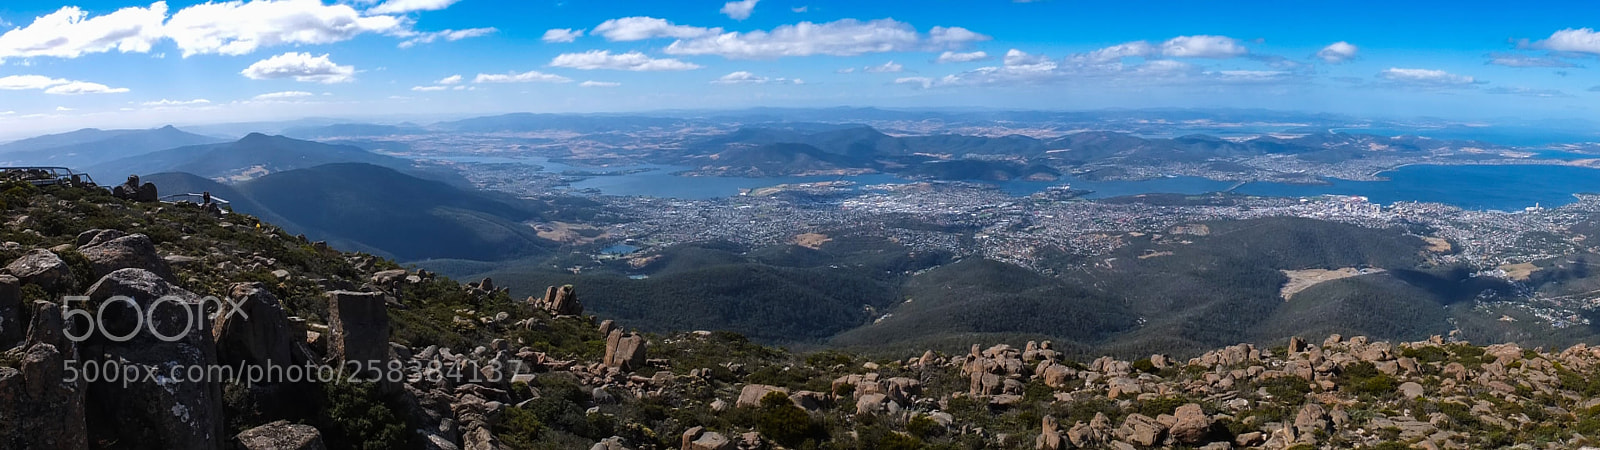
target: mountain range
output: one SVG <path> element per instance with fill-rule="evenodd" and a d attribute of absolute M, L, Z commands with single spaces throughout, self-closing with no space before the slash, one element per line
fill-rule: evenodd
<path fill-rule="evenodd" d="M 538 237 L 532 228 L 522 223 L 550 212 L 548 205 L 535 201 L 497 197 L 487 193 L 463 190 L 442 182 L 418 178 L 386 167 L 361 163 L 338 163 L 272 173 L 261 177 L 229 185 L 189 173 L 159 173 L 143 177 L 168 193 L 209 192 L 232 203 L 233 210 L 261 217 L 292 232 L 325 241 L 339 248 L 361 251 L 405 261 L 435 258 L 456 258 L 488 261 L 544 255 L 556 244 Z"/>
<path fill-rule="evenodd" d="M 217 143 L 224 139 L 184 132 L 172 126 L 144 130 L 111 130 L 85 129 L 67 133 L 42 136 L 8 143 L 0 145 L 0 164 L 14 166 L 56 166 L 79 168 L 92 164 L 140 155 L 177 147 Z"/>

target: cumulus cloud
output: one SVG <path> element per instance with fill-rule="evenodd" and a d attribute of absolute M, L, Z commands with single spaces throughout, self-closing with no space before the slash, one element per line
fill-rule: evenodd
<path fill-rule="evenodd" d="M 436 84 L 445 85 L 452 85 L 459 84 L 463 79 L 462 75 L 456 74 L 436 81 Z"/>
<path fill-rule="evenodd" d="M 710 82 L 714 84 L 723 84 L 727 85 L 736 84 L 760 84 L 777 83 L 804 84 L 802 80 L 796 79 L 792 80 L 784 78 L 772 78 L 759 76 L 747 71 L 735 71 Z"/>
<path fill-rule="evenodd" d="M 596 81 L 591 80 L 585 81 L 579 84 L 580 87 L 616 87 L 622 84 L 617 82 L 612 82 Z"/>
<path fill-rule="evenodd" d="M 549 65 L 553 67 L 560 67 L 587 70 L 603 69 L 608 70 L 648 71 L 676 71 L 697 69 L 702 66 L 670 58 L 652 58 L 638 51 L 618 54 L 613 54 L 608 50 L 593 50 L 587 52 L 562 54 L 553 58 Z"/>
<path fill-rule="evenodd" d="M 0 90 L 41 90 L 53 86 L 69 83 L 72 80 L 59 79 L 36 75 L 13 75 L 11 76 L 0 77 Z"/>
<path fill-rule="evenodd" d="M 1182 36 L 1173 38 L 1163 43 L 1160 47 L 1162 55 L 1172 57 L 1209 58 L 1229 58 L 1243 55 L 1249 52 L 1235 39 L 1224 36 L 1202 35 Z"/>
<path fill-rule="evenodd" d="M 115 88 L 102 84 L 90 82 L 78 81 L 68 83 L 51 87 L 43 91 L 47 94 L 68 95 L 93 94 L 120 93 L 130 92 L 129 88 Z"/>
<path fill-rule="evenodd" d="M 551 29 L 546 31 L 541 39 L 547 43 L 567 43 L 572 42 L 584 34 L 584 30 L 579 29 L 577 30 L 567 28 L 561 29 Z"/>
<path fill-rule="evenodd" d="M 1358 51 L 1357 47 L 1344 41 L 1340 41 L 1331 44 L 1323 48 L 1316 53 L 1316 57 L 1328 63 L 1335 64 L 1344 62 L 1354 58 Z"/>
<path fill-rule="evenodd" d="M 1569 28 L 1554 32 L 1548 39 L 1528 43 L 1525 39 L 1519 46 L 1523 47 L 1561 52 L 1585 53 L 1595 55 L 1600 55 L 1600 33 L 1590 28 L 1573 29 Z"/>
<path fill-rule="evenodd" d="M 1548 56 L 1536 56 L 1512 53 L 1491 53 L 1486 64 L 1520 68 L 1533 68 L 1548 67 L 1561 68 L 1582 67 L 1578 65 L 1559 58 Z"/>
<path fill-rule="evenodd" d="M 172 15 L 165 25 L 165 33 L 177 46 L 185 57 L 197 54 L 244 55 L 263 47 L 299 44 L 323 44 L 344 41 L 365 33 L 389 33 L 404 32 L 406 24 L 401 18 L 393 16 L 364 16 L 347 4 L 324 5 L 321 0 L 256 0 L 247 2 L 204 3 L 185 8 Z"/>
<path fill-rule="evenodd" d="M 443 91 L 451 88 L 450 86 L 436 85 L 429 86 L 414 86 L 410 89 L 413 91 L 424 92 Z"/>
<path fill-rule="evenodd" d="M 754 8 L 759 0 L 738 0 L 725 3 L 720 12 L 735 20 L 743 20 L 748 18 L 752 13 Z"/>
<path fill-rule="evenodd" d="M 522 72 L 524 73 L 490 74 L 479 73 L 474 79 L 474 83 L 513 83 L 536 82 L 563 83 L 573 81 L 570 79 L 562 76 L 534 71 Z"/>
<path fill-rule="evenodd" d="M 937 63 L 958 63 L 979 61 L 988 59 L 989 55 L 983 51 L 977 51 L 961 53 L 950 51 L 945 51 L 934 61 Z"/>
<path fill-rule="evenodd" d="M 372 14 L 401 14 L 410 12 L 442 10 L 461 0 L 389 0 L 367 11 Z"/>
<path fill-rule="evenodd" d="M 304 52 L 288 52 L 259 61 L 240 72 L 245 77 L 258 80 L 291 79 L 302 82 L 312 82 L 329 84 L 353 81 L 355 70 L 353 66 L 341 66 L 331 61 L 328 54 L 317 56 Z"/>
<path fill-rule="evenodd" d="M 282 101 L 314 96 L 312 93 L 303 91 L 282 91 L 262 94 L 252 97 L 256 101 Z"/>
<path fill-rule="evenodd" d="M 398 33 L 403 36 L 410 36 L 399 44 L 399 48 L 409 48 L 419 44 L 427 44 L 441 40 L 452 42 L 464 39 L 483 36 L 497 32 L 497 28 L 490 27 L 476 28 L 456 30 L 445 30 L 430 32 L 412 32 Z"/>
<path fill-rule="evenodd" d="M 608 20 L 595 27 L 591 34 L 602 36 L 609 41 L 634 41 L 658 38 L 692 39 L 722 33 L 722 28 L 707 28 L 679 25 L 674 24 L 664 19 L 649 17 L 636 16 Z"/>
<path fill-rule="evenodd" d="M 884 64 L 875 66 L 869 66 L 863 69 L 866 73 L 896 73 L 904 71 L 903 65 L 896 63 L 893 61 L 889 61 Z"/>
<path fill-rule="evenodd" d="M 1406 68 L 1388 68 L 1379 73 L 1378 77 L 1395 84 L 1421 87 L 1442 88 L 1465 87 L 1480 83 L 1475 78 L 1451 73 L 1441 70 Z"/>
<path fill-rule="evenodd" d="M 0 90 L 42 90 L 46 94 L 67 95 L 113 93 L 124 93 L 130 90 L 126 88 L 114 88 L 98 83 L 55 78 L 37 75 L 13 75 L 0 78 Z"/>
<path fill-rule="evenodd" d="M 150 51 L 154 43 L 163 38 L 163 21 L 166 17 L 167 7 L 166 2 L 156 2 L 147 7 L 133 7 L 123 8 L 111 13 L 91 18 L 80 8 L 73 6 L 64 7 L 54 12 L 37 18 L 29 25 L 13 29 L 0 35 L 0 61 L 10 58 L 44 57 L 75 58 L 85 54 L 102 53 L 111 51 L 145 53 Z"/>
<path fill-rule="evenodd" d="M 961 46 L 990 38 L 958 27 L 936 27 L 926 38 L 909 25 L 889 18 L 862 22 L 854 19 L 843 19 L 825 23 L 801 22 L 797 24 L 779 26 L 770 31 L 733 32 L 681 38 L 665 48 L 665 53 L 679 55 L 716 55 L 736 59 L 767 59 L 788 56 L 830 55 L 835 56 L 853 56 L 869 53 L 899 51 L 934 50 Z"/>

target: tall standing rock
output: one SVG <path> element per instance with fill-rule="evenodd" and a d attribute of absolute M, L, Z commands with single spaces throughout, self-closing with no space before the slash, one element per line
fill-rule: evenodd
<path fill-rule="evenodd" d="M 582 314 L 583 308 L 576 295 L 572 285 L 565 285 L 558 287 L 549 285 L 543 298 L 532 300 L 536 306 L 554 315 L 577 315 Z"/>
<path fill-rule="evenodd" d="M 327 294 L 329 302 L 329 328 L 328 357 L 341 363 L 350 362 L 345 368 L 361 367 L 365 370 L 373 371 L 380 368 L 370 367 L 369 361 L 388 361 L 390 329 L 385 300 L 380 292 L 369 292 L 333 291 Z"/>
<path fill-rule="evenodd" d="M 65 338 L 60 308 L 52 303 L 41 301 L 36 304 L 35 319 L 28 332 L 29 339 L 24 343 L 20 369 L 0 367 L 0 448 L 59 449 L 65 450 L 87 449 L 89 440 L 85 415 L 87 386 L 80 378 L 70 381 L 64 369 L 65 360 L 78 360 L 77 346 Z"/>
<path fill-rule="evenodd" d="M 205 368 L 217 365 L 216 353 L 209 322 L 199 310 L 202 301 L 197 295 L 172 285 L 156 274 L 143 269 L 126 268 L 108 274 L 91 287 L 88 295 L 91 305 L 101 305 L 115 297 L 131 299 L 138 309 L 118 300 L 105 308 L 96 308 L 96 330 L 82 344 L 81 355 L 121 368 L 137 368 L 143 373 L 154 372 L 165 376 L 100 381 L 89 384 L 87 399 L 87 423 L 92 441 L 128 442 L 155 448 L 182 449 L 218 449 L 226 439 L 221 386 L 215 376 L 205 373 Z M 110 337 L 131 336 L 120 342 Z"/>
<path fill-rule="evenodd" d="M 645 349 L 646 345 L 644 337 L 633 333 L 626 333 L 620 330 L 612 330 L 607 339 L 606 351 L 603 361 L 604 366 L 620 368 L 625 371 L 632 371 L 643 367 L 646 361 Z"/>
<path fill-rule="evenodd" d="M 25 335 L 25 331 L 22 320 L 23 307 L 19 279 L 8 275 L 0 275 L 0 349 L 8 349 L 21 342 Z"/>

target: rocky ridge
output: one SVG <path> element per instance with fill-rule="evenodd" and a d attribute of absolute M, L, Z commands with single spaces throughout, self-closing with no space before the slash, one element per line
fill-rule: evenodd
<path fill-rule="evenodd" d="M 1513 344 L 1478 346 L 1443 337 L 1417 342 L 1371 342 L 1360 336 L 1230 346 L 1184 359 L 1160 354 L 1131 361 L 1106 357 L 1080 362 L 1062 356 L 1049 342 L 979 345 L 952 355 L 931 350 L 902 360 L 875 360 L 833 350 L 801 354 L 756 345 L 732 333 L 700 331 L 667 335 L 644 335 L 582 313 L 575 286 L 552 287 L 544 297 L 517 302 L 489 279 L 463 284 L 366 255 L 339 252 L 240 215 L 222 215 L 191 205 L 134 202 L 75 188 L 0 187 L 7 208 L 0 232 L 0 256 L 9 262 L 0 278 L 0 448 L 236 448 L 263 449 L 370 448 L 482 449 L 521 448 L 663 449 L 856 448 L 1579 448 L 1600 438 L 1600 348 L 1526 349 Z M 244 381 L 238 376 L 200 382 L 141 377 L 131 382 L 68 380 L 69 361 L 93 361 L 152 373 L 183 366 L 352 366 L 374 381 Z M 105 333 L 86 334 L 86 323 L 62 317 L 64 311 L 104 306 Z M 118 340 L 141 317 L 156 331 Z M 156 299 L 203 310 L 200 321 Z M 65 295 L 87 295 L 85 304 L 62 303 Z M 228 315 L 235 303 L 248 319 Z"/>

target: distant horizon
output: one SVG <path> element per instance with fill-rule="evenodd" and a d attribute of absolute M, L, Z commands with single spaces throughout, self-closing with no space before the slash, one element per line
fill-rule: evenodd
<path fill-rule="evenodd" d="M 1518 125 L 1531 119 L 1516 117 L 1454 118 L 1421 115 L 1384 117 L 1328 112 L 1246 107 L 1112 107 L 1088 109 L 1060 109 L 959 106 L 936 107 L 926 106 L 909 107 L 839 105 L 810 107 L 760 106 L 717 108 L 695 108 L 576 112 L 503 111 L 485 112 L 316 115 L 257 120 L 165 121 L 158 119 L 122 124 L 111 122 L 107 124 L 65 125 L 52 128 L 20 128 L 0 127 L 0 144 L 41 136 L 93 129 L 104 130 L 156 129 L 170 126 L 181 129 L 258 125 L 273 126 L 319 126 L 341 124 L 367 124 L 390 125 L 409 123 L 424 126 L 436 123 L 474 118 L 524 114 L 567 116 L 597 116 L 679 117 L 700 114 L 730 114 L 765 110 L 788 111 L 865 110 L 935 113 L 1021 113 L 1174 112 L 1250 112 L 1310 116 L 1328 116 L 1355 121 L 1386 122 L 1444 122 L 1452 125 L 1489 127 Z M 1539 128 L 1554 130 L 1567 130 L 1600 124 L 1593 119 L 1575 117 L 1554 120 L 1559 124 L 1542 123 Z M 291 125 L 297 122 L 308 122 L 304 125 Z"/>

